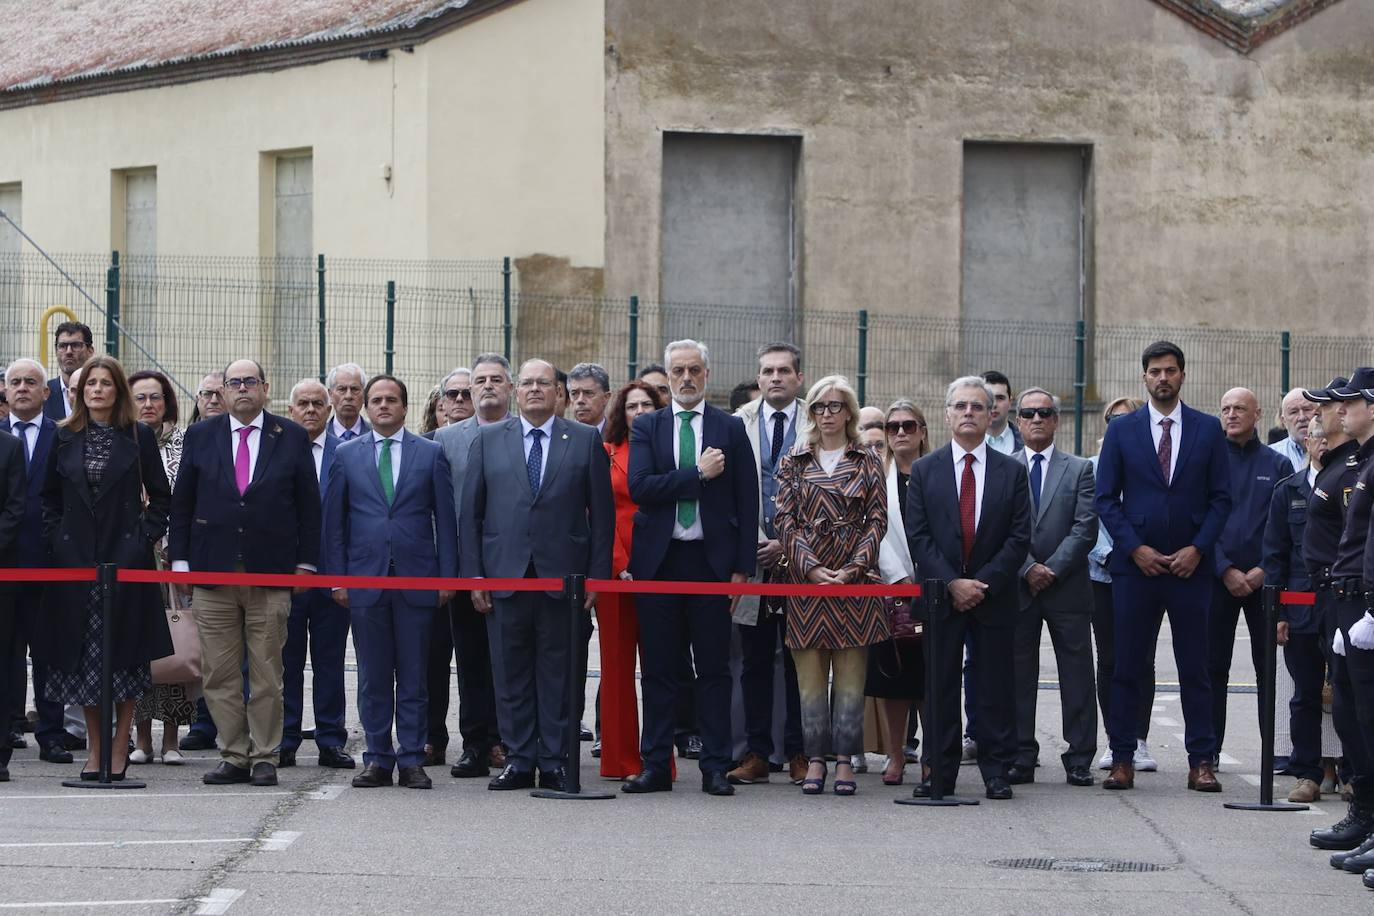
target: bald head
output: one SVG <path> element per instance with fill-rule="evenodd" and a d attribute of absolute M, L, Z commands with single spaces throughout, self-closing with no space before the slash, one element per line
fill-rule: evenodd
<path fill-rule="evenodd" d="M 1317 415 L 1318 405 L 1306 399 L 1301 388 L 1295 388 L 1287 393 L 1281 403 L 1280 419 L 1293 441 L 1301 443 L 1305 440 L 1308 427 L 1313 417 Z"/>
<path fill-rule="evenodd" d="M 883 426 L 885 418 L 883 411 L 879 408 L 871 406 L 861 407 L 857 420 L 858 427 L 861 432 L 876 428 L 880 430 Z"/>
<path fill-rule="evenodd" d="M 1245 388 L 1233 388 L 1223 395 L 1220 408 L 1221 422 L 1228 439 L 1237 444 L 1244 444 L 1252 437 L 1260 416 L 1258 400 L 1253 392 Z"/>

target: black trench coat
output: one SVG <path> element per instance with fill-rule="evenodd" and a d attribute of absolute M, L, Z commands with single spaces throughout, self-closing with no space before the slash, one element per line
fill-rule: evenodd
<path fill-rule="evenodd" d="M 123 568 L 154 569 L 154 545 L 167 530 L 170 490 L 153 431 L 138 422 L 132 429 L 117 430 L 100 494 L 93 496 L 84 467 L 85 432 L 73 432 L 60 426 L 50 454 L 42 496 L 44 541 L 53 567 L 89 567 L 109 561 Z M 111 628 L 113 668 L 127 668 L 174 653 L 165 615 L 165 589 L 152 583 L 121 583 L 115 586 Z M 42 618 L 30 622 L 30 643 L 33 656 L 62 671 L 75 671 L 78 665 L 91 584 L 86 582 L 51 583 L 45 587 Z M 144 489 L 149 500 L 145 509 L 141 503 Z"/>

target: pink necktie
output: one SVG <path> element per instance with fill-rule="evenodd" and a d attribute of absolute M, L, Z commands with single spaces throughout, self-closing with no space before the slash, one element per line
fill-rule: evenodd
<path fill-rule="evenodd" d="M 237 487 L 241 495 L 245 494 L 250 482 L 250 459 L 248 443 L 248 437 L 255 427 L 245 426 L 238 430 L 240 436 L 235 459 L 235 477 Z"/>

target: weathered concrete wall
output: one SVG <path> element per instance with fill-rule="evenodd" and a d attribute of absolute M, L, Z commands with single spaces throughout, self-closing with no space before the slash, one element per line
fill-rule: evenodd
<path fill-rule="evenodd" d="M 607 0 L 606 64 L 606 291 L 611 296 L 658 294 L 661 133 L 672 130 L 799 134 L 803 139 L 798 183 L 799 293 L 803 307 L 956 315 L 960 300 L 962 145 L 967 139 L 1092 144 L 1090 300 L 1099 324 L 1150 323 L 1259 328 L 1301 327 L 1314 318 L 1374 333 L 1374 10 L 1365 2 L 1341 2 L 1245 58 L 1148 0 L 1037 0 L 975 4 L 960 0 L 888 0 L 824 4 L 721 0 L 676 4 Z"/>

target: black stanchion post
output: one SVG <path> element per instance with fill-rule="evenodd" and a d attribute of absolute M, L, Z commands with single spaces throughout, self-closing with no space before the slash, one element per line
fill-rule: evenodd
<path fill-rule="evenodd" d="M 1258 695 L 1261 741 L 1260 774 L 1260 803 L 1225 803 L 1224 807 L 1235 810 L 1266 811 L 1295 811 L 1308 810 L 1308 805 L 1285 802 L 1275 803 L 1273 796 L 1273 779 L 1276 673 L 1278 607 L 1281 590 L 1278 586 L 1264 586 L 1261 595 L 1264 620 L 1261 651 L 1264 670 L 1258 674 L 1260 679 Z"/>
<path fill-rule="evenodd" d="M 99 776 L 96 781 L 72 780 L 63 780 L 64 787 L 95 789 L 139 789 L 147 787 L 145 782 L 123 779 L 116 781 L 112 779 L 112 751 L 114 736 L 113 703 L 112 629 L 113 603 L 117 572 L 116 564 L 102 563 L 97 566 L 97 587 L 100 593 L 102 632 L 100 686 L 100 721 L 101 749 Z"/>
<path fill-rule="evenodd" d="M 568 602 L 569 618 L 569 660 L 566 686 L 567 724 L 564 738 L 566 751 L 565 782 L 563 790 L 537 789 L 530 793 L 532 797 L 541 798 L 580 800 L 605 800 L 614 798 L 614 794 L 597 792 L 583 792 L 580 783 L 580 722 L 575 714 L 581 694 L 585 691 L 586 669 L 579 661 L 581 654 L 576 648 L 583 637 L 584 606 L 586 599 L 586 575 L 569 575 L 564 577 L 564 596 Z"/>
<path fill-rule="evenodd" d="M 945 783 L 942 736 L 943 725 L 938 695 L 940 671 L 937 637 L 948 607 L 947 585 L 940 579 L 927 579 L 922 582 L 921 597 L 925 611 L 922 636 L 926 667 L 926 683 L 924 713 L 922 720 L 923 737 L 930 764 L 930 797 L 895 798 L 895 804 L 916 806 L 949 807 L 980 804 L 977 799 L 944 794 L 943 787 Z"/>

